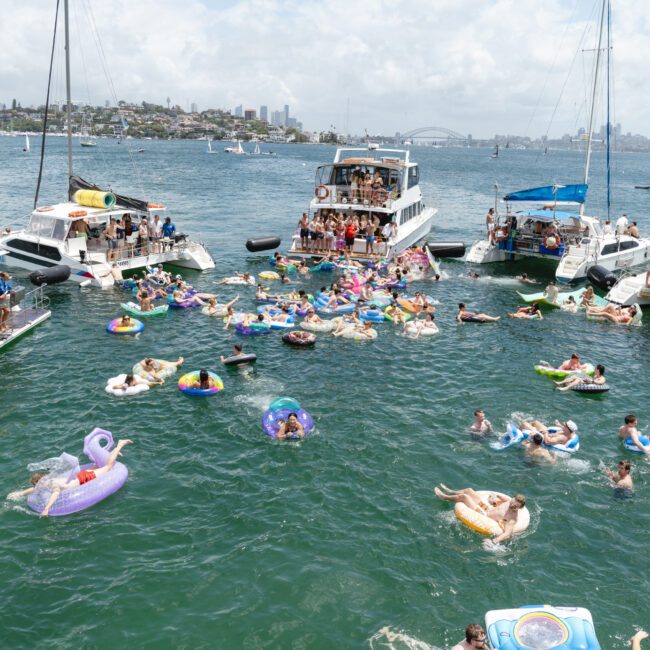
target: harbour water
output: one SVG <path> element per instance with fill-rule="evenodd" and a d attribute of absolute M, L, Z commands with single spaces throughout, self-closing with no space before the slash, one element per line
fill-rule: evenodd
<path fill-rule="evenodd" d="M 444 648 L 459 640 L 467 622 L 481 622 L 487 610 L 543 603 L 589 607 L 603 649 L 623 648 L 636 626 L 647 625 L 648 574 L 643 551 L 650 520 L 648 463 L 621 450 L 615 433 L 625 414 L 635 412 L 646 429 L 650 332 L 648 325 L 632 329 L 584 320 L 584 316 L 553 312 L 543 321 L 503 321 L 494 325 L 456 325 L 455 304 L 503 315 L 517 306 L 518 283 L 509 267 L 483 267 L 481 280 L 468 280 L 463 262 L 442 263 L 449 279 L 412 285 L 438 299 L 439 336 L 423 340 L 406 340 L 390 324 L 380 325 L 378 341 L 362 344 L 321 335 L 314 349 L 289 349 L 277 334 L 244 341 L 245 349 L 259 355 L 256 367 L 224 370 L 217 361 L 239 339 L 196 310 L 183 310 L 150 320 L 140 338 L 108 336 L 104 325 L 118 314 L 124 291 L 81 289 L 71 283 L 49 288 L 53 318 L 0 355 L 0 471 L 5 494 L 27 482 L 27 464 L 67 451 L 81 456 L 82 438 L 96 425 L 135 441 L 123 454 L 131 476 L 122 491 L 89 510 L 64 518 L 40 519 L 24 507 L 7 501 L 0 512 L 1 646 L 188 648 L 386 648 L 383 627 L 407 639 L 392 646 Z M 215 272 L 185 274 L 196 287 L 212 292 L 216 280 L 236 271 L 269 269 L 265 256 L 252 256 L 242 245 L 249 236 L 281 234 L 286 251 L 292 230 L 311 197 L 315 166 L 331 161 L 334 149 L 322 146 L 274 146 L 278 157 L 208 156 L 199 142 L 145 142 L 132 167 L 126 144 L 103 140 L 90 152 L 75 146 L 75 172 L 89 180 L 168 205 L 178 229 L 202 237 L 218 260 Z M 578 153 L 507 151 L 493 161 L 488 150 L 415 148 L 425 202 L 439 208 L 433 237 L 471 241 L 481 235 L 496 181 L 503 192 L 546 183 L 580 181 L 582 160 Z M 517 450 L 496 451 L 471 439 L 465 430 L 478 406 L 501 432 L 514 412 L 546 419 L 571 417 L 580 425 L 581 449 L 571 460 L 548 467 L 528 467 Z M 527 495 L 533 522 L 528 532 L 497 555 L 483 550 L 480 537 L 460 525 L 431 489 L 439 482 Z M 147 355 L 170 359 L 185 356 L 187 370 L 206 366 L 220 373 L 226 389 L 212 399 L 191 399 L 178 392 L 174 381 L 132 398 L 119 399 L 104 393 L 105 382 Z M 0 138 L 0 225 L 24 223 L 32 203 L 37 171 L 37 137 L 27 157 L 18 138 Z M 550 381 L 532 371 L 537 360 L 560 361 L 575 351 L 606 368 L 612 391 L 600 400 L 554 391 Z M 318 430 L 303 442 L 279 444 L 262 434 L 259 418 L 272 399 L 283 394 L 298 398 L 314 417 Z M 620 155 L 614 189 L 616 216 L 625 211 L 648 234 L 648 194 L 632 187 L 648 182 L 649 155 Z M 52 139 L 40 204 L 62 201 L 66 192 L 64 139 Z M 633 462 L 637 492 L 632 499 L 616 499 L 601 472 L 626 454 Z M 595 155 L 588 206 L 602 215 L 605 199 L 601 156 Z M 218 287 L 222 299 L 240 293 L 243 305 L 253 306 L 251 288 Z M 303 283 L 311 291 L 331 280 L 321 273 Z M 544 285 L 552 272 L 521 265 Z"/>

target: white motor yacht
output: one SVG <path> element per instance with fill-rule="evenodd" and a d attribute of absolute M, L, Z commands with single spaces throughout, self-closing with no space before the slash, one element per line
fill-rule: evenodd
<path fill-rule="evenodd" d="M 180 267 L 202 270 L 214 268 L 214 260 L 204 245 L 180 233 L 163 239 L 154 247 L 150 241 L 146 247 L 138 245 L 137 237 L 133 237 L 133 243 L 125 241 L 121 248 L 110 248 L 105 235 L 108 222 L 120 220 L 123 224 L 126 216 L 136 225 L 145 217 L 150 224 L 157 214 L 164 222 L 165 206 L 117 195 L 115 204 L 110 207 L 91 207 L 74 202 L 77 189 L 90 185 L 74 176 L 71 180 L 71 201 L 40 207 L 33 211 L 25 229 L 10 232 L 0 238 L 0 254 L 5 265 L 27 269 L 31 271 L 61 265 L 71 267 L 70 279 L 81 283 L 90 280 L 91 284 L 100 287 L 111 287 L 122 272 L 165 263 Z"/>
<path fill-rule="evenodd" d="M 382 149 L 371 142 L 367 148 L 337 148 L 333 163 L 319 166 L 316 173 L 314 196 L 310 204 L 309 212 L 315 216 L 327 215 L 333 212 L 347 217 L 353 215 L 379 218 L 379 229 L 391 222 L 397 226 L 387 240 L 376 237 L 373 254 L 391 258 L 416 243 L 429 233 L 437 210 L 424 204 L 419 183 L 419 165 L 410 160 L 410 150 Z M 300 235 L 298 231 L 294 236 L 290 255 L 297 256 L 325 255 L 328 251 L 321 249 L 316 251 L 302 248 Z M 351 254 L 353 259 L 368 259 L 365 234 L 358 231 Z M 366 189 L 358 185 L 356 179 L 368 174 L 372 179 L 377 172 L 382 178 L 380 189 Z"/>

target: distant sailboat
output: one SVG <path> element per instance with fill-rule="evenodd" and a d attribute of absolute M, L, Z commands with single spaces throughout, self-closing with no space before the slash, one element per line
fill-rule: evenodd
<path fill-rule="evenodd" d="M 211 139 L 208 139 L 207 142 L 207 146 L 206 153 L 211 154 L 216 154 L 217 152 L 217 151 L 212 149 L 211 144 Z"/>
<path fill-rule="evenodd" d="M 494 159 L 498 158 L 499 154 L 499 146 L 500 145 L 496 144 L 494 153 L 490 157 Z"/>
<path fill-rule="evenodd" d="M 235 147 L 225 147 L 224 150 L 226 153 L 230 153 L 242 155 L 246 154 L 246 151 L 242 148 L 241 143 L 238 139 L 237 142 L 236 140 L 237 144 Z"/>
<path fill-rule="evenodd" d="M 259 145 L 259 143 L 256 143 L 255 146 L 253 153 L 255 155 L 260 155 L 261 153 Z"/>
<path fill-rule="evenodd" d="M 80 145 L 83 147 L 95 147 L 98 145 L 91 137 L 85 122 L 85 113 L 82 117 L 81 136 Z"/>
<path fill-rule="evenodd" d="M 25 146 L 24 144 L 23 152 L 29 153 L 30 151 L 30 142 L 28 134 L 25 134 Z"/>

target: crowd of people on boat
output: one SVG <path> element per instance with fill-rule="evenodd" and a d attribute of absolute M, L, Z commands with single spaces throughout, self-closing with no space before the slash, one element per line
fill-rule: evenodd
<path fill-rule="evenodd" d="M 343 251 L 352 252 L 357 238 L 361 238 L 365 243 L 365 248 L 362 252 L 369 257 L 381 254 L 384 250 L 379 245 L 395 237 L 398 231 L 398 225 L 393 221 L 388 221 L 382 225 L 380 218 L 375 214 L 354 212 L 348 215 L 338 212 L 322 210 L 315 213 L 310 220 L 308 214 L 304 212 L 298 223 L 298 230 L 300 238 L 300 248 L 305 251 L 324 253 L 331 251 Z"/>

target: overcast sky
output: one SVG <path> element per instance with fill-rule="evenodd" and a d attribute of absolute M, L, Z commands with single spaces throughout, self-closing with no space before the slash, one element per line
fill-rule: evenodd
<path fill-rule="evenodd" d="M 340 131 L 393 134 L 424 126 L 438 126 L 487 138 L 496 133 L 530 135 L 573 133 L 584 124 L 595 53 L 581 50 L 594 48 L 599 0 L 343 0 L 295 1 L 273 0 L 70 0 L 74 99 L 99 104 L 113 97 L 92 33 L 95 24 L 118 99 L 164 103 L 167 97 L 184 107 L 195 101 L 200 109 L 269 106 L 270 111 L 287 103 L 306 129 L 328 129 L 332 124 Z M 0 75 L 0 101 L 9 104 L 15 96 L 24 105 L 44 103 L 55 0 L 2 0 Z M 650 14 L 646 0 L 614 1 L 613 20 L 615 99 L 613 122 L 621 122 L 624 130 L 650 135 L 647 63 L 650 59 Z M 63 54 L 58 49 L 54 98 L 64 97 Z M 595 128 L 605 121 L 601 107 Z"/>

